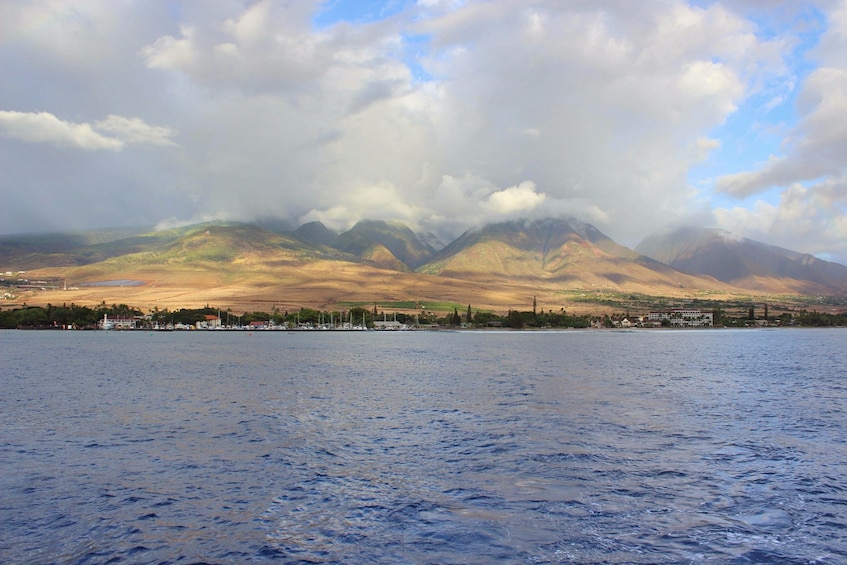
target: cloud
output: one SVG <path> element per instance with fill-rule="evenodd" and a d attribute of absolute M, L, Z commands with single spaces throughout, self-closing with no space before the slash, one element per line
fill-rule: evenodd
<path fill-rule="evenodd" d="M 109 133 L 122 142 L 128 144 L 145 144 L 161 146 L 177 146 L 171 138 L 175 135 L 174 131 L 166 127 L 149 125 L 139 118 L 128 118 L 110 114 L 105 120 L 99 121 L 93 125 L 96 130 Z"/>
<path fill-rule="evenodd" d="M 99 134 L 87 123 L 77 124 L 61 120 L 52 114 L 45 112 L 33 113 L 10 111 L 0 111 L 0 128 L 5 136 L 29 143 L 49 143 L 77 148 L 91 151 L 98 150 L 120 150 L 125 145 L 122 141 Z"/>
<path fill-rule="evenodd" d="M 540 2 L 529 8 L 506 2 L 475 4 L 421 24 L 422 30 L 433 35 L 438 50 L 426 61 L 433 76 L 444 77 L 440 132 L 444 140 L 442 166 L 455 177 L 466 171 L 487 178 L 493 185 L 508 186 L 529 179 L 554 202 L 573 199 L 588 199 L 614 223 L 600 226 L 631 239 L 636 223 L 626 219 L 638 214 L 642 225 L 663 222 L 671 215 L 679 215 L 692 195 L 685 178 L 690 163 L 702 159 L 703 152 L 691 151 L 707 130 L 721 123 L 743 100 L 748 65 L 772 57 L 771 49 L 757 40 L 751 26 L 717 5 L 705 10 L 674 2 L 666 12 L 621 9 L 607 10 L 605 5 L 568 5 Z"/>
<path fill-rule="evenodd" d="M 495 186 L 485 179 L 471 175 L 456 177 L 444 174 L 433 197 L 418 215 L 417 226 L 426 231 L 433 232 L 446 241 L 456 237 L 468 229 L 481 227 L 485 224 L 526 218 L 565 217 L 574 217 L 599 224 L 608 223 L 609 217 L 588 199 L 578 198 L 552 198 L 547 194 L 539 191 L 532 181 L 524 181 L 517 185 L 501 188 Z"/>
<path fill-rule="evenodd" d="M 349 229 L 361 218 L 402 220 L 407 223 L 415 224 L 420 216 L 419 211 L 407 203 L 398 189 L 389 183 L 380 183 L 373 185 L 363 185 L 345 194 L 331 207 L 319 210 L 315 209 L 310 211 L 298 220 L 302 223 L 313 221 L 320 221 L 332 229 L 341 230 Z"/>
<path fill-rule="evenodd" d="M 847 5 L 842 2 L 835 4 L 828 18 L 829 27 L 810 56 L 818 60 L 819 66 L 811 71 L 797 94 L 796 107 L 800 119 L 796 125 L 790 129 L 782 146 L 780 155 L 773 155 L 765 162 L 753 169 L 723 176 L 717 180 L 717 190 L 743 199 L 775 187 L 788 187 L 797 182 L 813 181 L 822 177 L 843 175 L 847 167 L 847 126 L 843 117 L 847 111 L 847 65 L 843 56 L 843 47 L 847 46 Z"/>
<path fill-rule="evenodd" d="M 752 237 L 761 237 L 792 249 L 800 247 L 805 251 L 847 262 L 847 206 L 845 202 L 847 170 L 847 124 L 843 118 L 847 113 L 847 64 L 843 56 L 843 49 L 847 43 L 847 3 L 836 3 L 828 16 L 828 28 L 809 55 L 819 63 L 800 86 L 794 103 L 800 120 L 788 131 L 779 153 L 750 169 L 722 176 L 717 180 L 716 190 L 737 198 L 750 198 L 765 193 L 777 194 L 778 205 L 765 204 L 762 200 L 755 201 L 752 210 L 746 213 L 743 208 L 715 210 L 719 225 L 732 226 L 739 232 Z"/>
<path fill-rule="evenodd" d="M 147 144 L 167 146 L 177 145 L 170 139 L 174 134 L 169 128 L 146 125 L 141 119 L 111 115 L 93 125 L 86 123 L 75 123 L 64 121 L 47 112 L 34 113 L 10 111 L 0 111 L 0 130 L 5 136 L 29 143 L 46 143 L 76 148 L 89 151 L 104 150 L 120 151 L 128 144 Z M 101 131 L 112 136 L 104 135 Z"/>
<path fill-rule="evenodd" d="M 828 30 L 814 53 L 822 63 L 804 79 L 788 68 L 801 32 L 782 22 L 777 33 L 760 25 L 768 10 L 748 18 L 749 2 L 617 2 L 421 0 L 384 19 L 313 25 L 324 3 L 255 1 L 155 3 L 106 2 L 75 5 L 49 0 L 0 4 L 0 99 L 9 111 L 0 113 L 3 171 L 0 190 L 4 195 L 35 183 L 30 169 L 50 152 L 54 168 L 38 175 L 38 189 L 47 202 L 79 201 L 73 219 L 81 225 L 173 221 L 207 217 L 249 220 L 270 215 L 292 220 L 320 219 L 333 227 L 346 227 L 363 218 L 396 219 L 448 238 L 483 222 L 522 216 L 571 215 L 590 221 L 623 244 L 634 245 L 646 233 L 704 212 L 710 197 L 705 188 L 688 186 L 691 166 L 728 149 L 716 131 L 757 95 L 768 101 L 791 94 L 788 84 L 799 83 L 798 109 L 801 119 L 780 153 L 761 165 L 741 168 L 717 183 L 728 194 L 754 194 L 775 183 L 804 181 L 842 172 L 843 63 L 839 63 L 843 9 L 834 9 Z M 66 222 L 62 208 L 24 203 L 14 213 L 0 211 L 0 223 L 6 230 Z"/>
<path fill-rule="evenodd" d="M 529 212 L 535 209 L 543 203 L 547 195 L 537 193 L 534 183 L 526 181 L 519 185 L 500 190 L 490 194 L 485 202 L 488 208 L 499 214 L 505 215 L 520 214 Z"/>
<path fill-rule="evenodd" d="M 843 118 L 847 113 L 847 67 L 841 68 L 820 68 L 810 74 L 800 95 L 798 105 L 804 113 L 798 125 L 790 132 L 783 147 L 784 155 L 771 157 L 768 161 L 756 169 L 724 176 L 718 179 L 717 186 L 720 191 L 741 198 L 757 194 L 773 187 L 785 187 L 797 182 L 809 181 L 825 176 L 838 175 L 847 169 L 847 124 Z"/>
<path fill-rule="evenodd" d="M 731 209 L 717 208 L 714 213 L 717 225 L 736 234 L 796 250 L 798 242 L 803 242 L 803 251 L 847 265 L 847 178 L 828 179 L 809 187 L 796 183 L 786 188 L 780 195 L 779 201 L 775 206 L 758 200 L 752 209 L 737 207 Z"/>

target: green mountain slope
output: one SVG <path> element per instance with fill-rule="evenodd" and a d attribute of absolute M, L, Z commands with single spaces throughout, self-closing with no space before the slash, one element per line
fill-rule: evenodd
<path fill-rule="evenodd" d="M 354 227 L 338 236 L 332 246 L 340 250 L 362 257 L 373 255 L 374 249 L 380 247 L 387 251 L 405 265 L 405 269 L 412 270 L 427 262 L 434 255 L 434 250 L 429 244 L 425 243 L 410 229 L 406 225 L 373 220 L 364 220 L 357 223 Z M 384 250 L 379 253 L 384 256 Z"/>

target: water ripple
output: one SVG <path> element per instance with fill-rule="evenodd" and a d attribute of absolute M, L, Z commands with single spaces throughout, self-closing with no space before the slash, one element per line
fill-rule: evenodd
<path fill-rule="evenodd" d="M 847 472 L 847 389 L 840 374 L 847 361 L 841 331 L 779 331 L 474 333 L 251 335 L 220 332 L 152 335 L 91 332 L 0 332 L 9 370 L 0 377 L 0 439 L 0 562 L 89 563 L 236 563 L 274 561 L 289 563 L 806 563 L 847 561 L 844 476 Z"/>

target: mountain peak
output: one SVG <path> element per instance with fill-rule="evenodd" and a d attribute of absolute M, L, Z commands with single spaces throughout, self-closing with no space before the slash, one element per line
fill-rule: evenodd
<path fill-rule="evenodd" d="M 339 234 L 330 230 L 320 221 L 314 221 L 302 225 L 293 232 L 293 235 L 305 242 L 318 245 L 324 245 L 331 246 Z"/>
<path fill-rule="evenodd" d="M 349 230 L 339 235 L 332 245 L 337 249 L 362 257 L 372 252 L 373 246 L 380 246 L 384 248 L 411 270 L 423 264 L 431 258 L 434 252 L 433 248 L 422 240 L 409 228 L 404 224 L 379 220 L 361 220 Z"/>
<path fill-rule="evenodd" d="M 733 285 L 749 289 L 805 294 L 844 294 L 847 290 L 847 267 L 776 246 L 745 238 L 736 237 L 724 230 L 686 226 L 664 234 L 650 236 L 636 247 L 636 251 L 679 270 L 694 274 L 704 274 Z"/>

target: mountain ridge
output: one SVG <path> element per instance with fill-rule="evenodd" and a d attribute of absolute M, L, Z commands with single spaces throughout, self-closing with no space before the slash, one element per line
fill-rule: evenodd
<path fill-rule="evenodd" d="M 747 238 L 736 238 L 724 230 L 686 226 L 667 233 L 650 236 L 636 246 L 636 251 L 682 271 L 694 274 L 705 274 L 732 285 L 759 291 L 774 290 L 799 294 L 847 294 L 847 267 L 839 264 L 822 260 L 812 256 Z"/>
<path fill-rule="evenodd" d="M 783 249 L 778 260 L 793 262 L 791 277 L 777 278 L 766 260 L 740 284 L 670 265 L 618 244 L 590 224 L 569 217 L 494 223 L 466 232 L 438 251 L 404 225 L 385 222 L 363 222 L 340 234 L 316 222 L 278 233 L 255 224 L 205 223 L 159 232 L 127 233 L 127 237 L 59 250 L 61 237 L 19 241 L 16 247 L 0 237 L 0 271 L 29 270 L 36 276 L 62 279 L 72 288 L 99 281 L 132 279 L 144 283 L 132 289 L 86 289 L 67 294 L 28 296 L 33 301 L 113 300 L 114 295 L 155 305 L 188 300 L 234 300 L 253 304 L 271 302 L 311 304 L 332 304 L 339 301 L 428 300 L 454 300 L 459 304 L 476 303 L 498 308 L 518 304 L 536 295 L 549 304 L 567 303 L 566 296 L 601 297 L 611 294 L 670 297 L 729 297 L 755 293 L 816 296 L 826 287 L 828 296 L 847 296 L 847 279 L 838 278 L 847 268 Z M 678 236 L 676 255 L 694 258 L 704 251 L 690 244 L 684 253 Z M 739 264 L 765 256 L 769 246 L 753 245 L 759 255 L 736 257 Z M 819 274 L 828 284 L 803 279 L 806 267 Z"/>
<path fill-rule="evenodd" d="M 571 218 L 533 220 L 523 220 L 491 224 L 475 230 L 469 230 L 441 251 L 432 262 L 417 270 L 423 273 L 489 282 L 509 278 L 530 281 L 546 281 L 568 289 L 584 288 L 639 292 L 659 291 L 670 292 L 680 288 L 703 290 L 726 290 L 726 286 L 711 278 L 699 278 L 680 273 L 671 268 L 620 245 L 590 224 Z"/>

